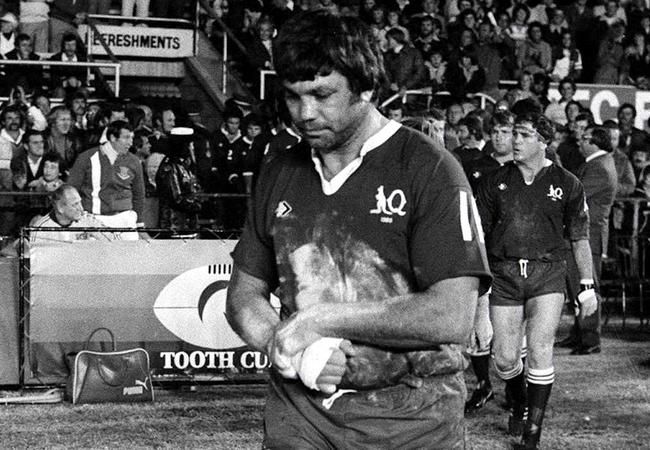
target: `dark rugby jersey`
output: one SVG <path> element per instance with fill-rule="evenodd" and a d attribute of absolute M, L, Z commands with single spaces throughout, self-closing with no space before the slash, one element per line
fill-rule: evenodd
<path fill-rule="evenodd" d="M 486 247 L 490 261 L 496 260 L 519 259 L 546 261 L 558 261 L 564 259 L 567 249 L 566 239 L 573 241 L 588 238 L 589 223 L 584 190 L 578 179 L 568 171 L 554 164 L 543 168 L 537 175 L 531 185 L 526 185 L 522 175 L 515 163 L 510 162 L 486 176 L 477 186 L 476 197 L 486 238 Z"/>
<path fill-rule="evenodd" d="M 233 254 L 234 260 L 240 269 L 269 283 L 271 287 L 279 286 L 284 318 L 296 310 L 317 302 L 379 301 L 411 292 L 421 292 L 440 280 L 463 276 L 481 277 L 481 293 L 489 285 L 489 273 L 477 221 L 478 213 L 467 181 L 458 162 L 447 152 L 436 148 L 430 140 L 420 133 L 401 127 L 387 140 L 365 155 L 359 168 L 331 195 L 325 194 L 307 146 L 268 159 L 263 166 L 244 232 Z M 346 375 L 352 387 L 382 384 L 373 379 L 387 372 L 411 371 L 423 375 L 462 370 L 462 359 L 457 346 L 440 346 L 439 350 L 421 352 L 387 351 L 358 345 L 365 360 Z"/>
<path fill-rule="evenodd" d="M 475 192 L 478 184 L 486 175 L 499 168 L 502 165 L 489 154 L 483 154 L 481 157 L 463 162 L 463 168 L 473 191 Z"/>

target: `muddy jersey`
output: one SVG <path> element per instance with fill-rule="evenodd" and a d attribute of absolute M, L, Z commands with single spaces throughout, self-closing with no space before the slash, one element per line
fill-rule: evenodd
<path fill-rule="evenodd" d="M 467 181 L 458 162 L 447 152 L 438 149 L 423 135 L 403 127 L 394 127 L 373 150 L 364 155 L 361 164 L 337 190 L 326 195 L 307 146 L 270 158 L 263 166 L 245 229 L 233 255 L 240 269 L 267 282 L 273 288 L 279 285 L 283 319 L 295 311 L 317 302 L 381 301 L 398 295 L 423 291 L 438 281 L 461 276 L 481 277 L 481 291 L 485 290 L 490 280 L 476 207 Z M 349 362 L 346 377 L 350 387 L 375 387 L 392 383 L 407 373 L 425 376 L 462 370 L 463 362 L 457 346 L 443 345 L 430 351 L 410 352 L 356 345 L 360 356 Z"/>
<path fill-rule="evenodd" d="M 462 163 L 463 169 L 474 192 L 475 192 L 478 184 L 485 176 L 500 167 L 502 165 L 489 154 L 484 154 L 479 157 Z"/>
<path fill-rule="evenodd" d="M 568 247 L 568 241 L 588 239 L 589 219 L 584 190 L 578 179 L 568 171 L 554 164 L 544 167 L 537 175 L 531 185 L 526 184 L 522 175 L 515 163 L 511 162 L 490 173 L 479 183 L 476 192 L 476 197 L 484 230 L 487 250 L 490 261 L 523 259 L 543 261 L 564 261 Z"/>

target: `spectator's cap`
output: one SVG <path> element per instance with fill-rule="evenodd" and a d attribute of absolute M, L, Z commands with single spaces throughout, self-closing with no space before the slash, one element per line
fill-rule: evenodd
<path fill-rule="evenodd" d="M 186 108 L 188 116 L 195 116 L 200 115 L 201 111 L 201 106 L 198 102 L 192 101 L 187 104 L 187 108 Z"/>
<path fill-rule="evenodd" d="M 9 12 L 0 17 L 0 21 L 2 22 L 6 22 L 10 23 L 15 27 L 19 26 L 18 25 L 18 21 L 16 16 L 12 13 Z"/>
<path fill-rule="evenodd" d="M 263 5 L 261 1 L 259 0 L 245 0 L 244 5 L 244 9 L 253 12 L 262 12 L 263 10 Z"/>
<path fill-rule="evenodd" d="M 190 136 L 194 134 L 194 130 L 192 128 L 186 127 L 175 127 L 171 129 L 170 134 L 172 136 L 178 136 L 185 137 Z"/>

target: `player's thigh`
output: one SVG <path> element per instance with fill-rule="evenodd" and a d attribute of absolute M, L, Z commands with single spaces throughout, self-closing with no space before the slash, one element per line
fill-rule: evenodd
<path fill-rule="evenodd" d="M 517 306 L 505 306 L 490 304 L 490 319 L 493 329 L 492 351 L 497 365 L 503 368 L 515 364 L 520 357 L 523 332 L 524 313 L 524 309 L 523 305 Z"/>
<path fill-rule="evenodd" d="M 526 303 L 526 311 L 528 347 L 529 362 L 533 368 L 547 368 L 551 363 L 553 347 L 556 332 L 560 321 L 564 300 L 564 293 L 552 293 L 542 295 L 529 299 Z"/>

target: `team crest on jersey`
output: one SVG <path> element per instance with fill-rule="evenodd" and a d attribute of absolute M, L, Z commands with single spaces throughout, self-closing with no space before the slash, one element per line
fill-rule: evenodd
<path fill-rule="evenodd" d="M 480 171 L 475 171 L 472 173 L 472 177 L 475 179 L 476 179 L 480 178 L 482 174 L 481 173 Z"/>
<path fill-rule="evenodd" d="M 563 195 L 563 191 L 561 187 L 553 188 L 555 187 L 551 184 L 549 187 L 549 191 L 547 195 L 547 197 L 551 198 L 551 200 L 555 201 L 562 200 Z"/>
<path fill-rule="evenodd" d="M 120 166 L 117 173 L 117 177 L 123 180 L 127 180 L 131 177 L 130 172 L 128 167 Z"/>
<path fill-rule="evenodd" d="M 507 189 L 507 185 L 505 183 L 501 183 L 496 187 L 501 191 L 505 191 Z"/>
<path fill-rule="evenodd" d="M 385 191 L 383 184 L 377 188 L 377 192 L 375 195 L 376 207 L 369 212 L 372 214 L 384 215 L 380 220 L 385 223 L 392 223 L 393 220 L 391 216 L 396 215 L 403 216 L 407 213 L 404 211 L 407 201 L 404 192 L 400 189 L 393 190 L 387 197 Z"/>

